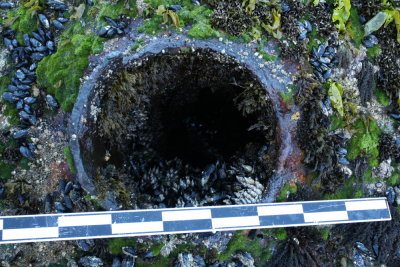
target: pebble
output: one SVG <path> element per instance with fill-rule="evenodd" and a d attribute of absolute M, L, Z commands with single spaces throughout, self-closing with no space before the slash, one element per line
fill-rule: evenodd
<path fill-rule="evenodd" d="M 87 252 L 94 246 L 94 241 L 91 239 L 81 239 L 76 241 L 79 248 L 84 251 Z"/>
<path fill-rule="evenodd" d="M 81 265 L 82 264 L 85 267 L 96 267 L 103 266 L 103 262 L 100 258 L 93 256 L 84 256 L 86 257 L 82 257 L 79 261 Z"/>
<path fill-rule="evenodd" d="M 54 97 L 48 94 L 47 96 L 46 94 L 46 101 L 49 106 L 53 108 L 57 108 L 58 106 L 58 105 Z"/>

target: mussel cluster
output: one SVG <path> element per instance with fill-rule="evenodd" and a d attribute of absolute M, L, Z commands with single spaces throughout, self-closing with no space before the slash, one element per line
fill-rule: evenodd
<path fill-rule="evenodd" d="M 118 34 L 119 35 L 125 34 L 124 33 L 124 29 L 125 29 L 127 25 L 125 21 L 124 20 L 123 16 L 118 16 L 115 20 L 109 17 L 105 16 L 104 19 L 108 24 L 109 25 L 104 26 L 98 31 L 98 35 L 102 37 L 111 38 Z"/>
<path fill-rule="evenodd" d="M 37 115 L 32 106 L 38 101 L 37 96 L 32 96 L 30 91 L 36 80 L 36 75 L 35 71 L 40 60 L 47 56 L 56 52 L 56 46 L 54 38 L 54 31 L 64 29 L 62 24 L 69 20 L 62 15 L 69 9 L 64 3 L 57 1 L 51 1 L 46 3 L 49 11 L 53 11 L 57 14 L 57 18 L 49 21 L 48 17 L 43 14 L 38 14 L 38 19 L 43 27 L 39 27 L 37 31 L 32 32 L 31 37 L 28 33 L 23 34 L 23 45 L 16 40 L 16 32 L 11 29 L 7 29 L 2 32 L 4 44 L 11 54 L 12 61 L 17 69 L 11 79 L 11 83 L 8 87 L 8 92 L 3 93 L 2 98 L 6 101 L 15 105 L 19 112 L 20 122 L 20 128 L 13 134 L 13 138 L 22 142 L 19 150 L 24 157 L 33 159 L 35 147 L 32 143 L 28 143 L 24 140 L 27 136 L 29 132 L 29 127 L 37 124 Z M 53 96 L 47 94 L 46 101 L 49 107 L 53 108 L 57 108 L 58 104 Z"/>
<path fill-rule="evenodd" d="M 336 66 L 339 62 L 339 60 L 336 56 L 337 52 L 337 46 L 334 42 L 334 39 L 329 39 L 326 43 L 319 45 L 318 48 L 312 47 L 312 56 L 310 60 L 310 64 L 315 68 L 314 74 L 320 82 L 323 82 L 331 77 L 332 75 L 331 69 Z"/>

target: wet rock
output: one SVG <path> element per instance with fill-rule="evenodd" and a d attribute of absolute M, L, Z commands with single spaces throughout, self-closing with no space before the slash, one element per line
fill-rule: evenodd
<path fill-rule="evenodd" d="M 179 254 L 174 266 L 177 267 L 205 267 L 205 261 L 199 256 L 194 256 L 190 253 L 181 253 Z"/>
<path fill-rule="evenodd" d="M 136 253 L 133 247 L 132 247 L 126 246 L 128 247 L 122 247 L 122 253 L 127 256 L 129 257 L 133 257 L 133 258 L 137 257 L 136 254 Z"/>
<path fill-rule="evenodd" d="M 68 267 L 78 267 L 78 265 L 76 261 L 72 259 L 68 261 L 67 266 Z"/>
<path fill-rule="evenodd" d="M 90 251 L 91 248 L 95 246 L 94 240 L 90 239 L 83 239 L 81 240 L 77 240 L 76 242 L 79 248 L 80 249 L 86 252 Z"/>
<path fill-rule="evenodd" d="M 119 210 L 118 203 L 116 198 L 113 192 L 109 191 L 108 190 L 106 198 L 102 203 L 102 207 L 106 210 Z"/>
<path fill-rule="evenodd" d="M 228 266 L 232 266 L 230 265 L 237 266 L 241 266 L 252 267 L 256 266 L 254 264 L 255 261 L 251 254 L 247 252 L 239 252 L 235 254 L 234 254 L 231 259 L 227 262 Z"/>
<path fill-rule="evenodd" d="M 10 9 L 14 7 L 14 6 L 13 4 L 8 2 L 3 2 L 5 3 L 0 3 L 0 9 Z"/>
<path fill-rule="evenodd" d="M 131 257 L 126 257 L 128 258 L 124 258 L 122 262 L 122 267 L 134 267 L 135 263 L 135 259 Z"/>
<path fill-rule="evenodd" d="M 385 195 L 387 198 L 387 200 L 389 204 L 393 204 L 396 198 L 396 194 L 393 188 L 394 187 L 388 187 L 385 193 Z"/>
<path fill-rule="evenodd" d="M 66 211 L 67 211 L 67 209 L 63 204 L 59 202 L 55 202 L 54 205 L 57 210 L 58 213 L 62 213 Z"/>
<path fill-rule="evenodd" d="M 182 9 L 182 6 L 180 5 L 172 5 L 168 8 L 171 10 L 175 12 L 176 12 Z"/>
<path fill-rule="evenodd" d="M 63 198 L 65 206 L 70 210 L 74 209 L 73 208 L 73 204 L 71 199 L 68 195 L 64 195 L 64 198 Z"/>
<path fill-rule="evenodd" d="M 112 265 L 112 267 L 122 267 L 122 265 L 121 261 L 119 257 L 115 257 L 113 260 Z"/>
<path fill-rule="evenodd" d="M 153 258 L 155 256 L 153 252 L 151 251 L 147 253 L 144 255 L 144 258 Z"/>
<path fill-rule="evenodd" d="M 85 267 L 96 267 L 103 266 L 103 262 L 102 259 L 99 258 L 94 256 L 86 256 L 82 258 L 78 261 Z"/>
<path fill-rule="evenodd" d="M 53 108 L 57 108 L 58 106 L 58 104 L 54 97 L 48 94 L 47 96 L 46 94 L 46 101 L 49 106 Z"/>
<path fill-rule="evenodd" d="M 396 194 L 396 203 L 399 207 L 400 205 L 400 188 L 396 186 L 395 188 L 394 186 L 394 190 Z"/>
<path fill-rule="evenodd" d="M 391 166 L 391 159 L 387 159 L 389 160 L 382 161 L 379 165 L 379 166 L 374 168 L 373 171 L 373 177 L 376 178 L 387 178 L 391 176 L 394 170 L 394 167 Z"/>

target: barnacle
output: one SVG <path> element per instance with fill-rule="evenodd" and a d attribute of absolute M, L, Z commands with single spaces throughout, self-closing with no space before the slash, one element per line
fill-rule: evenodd
<path fill-rule="evenodd" d="M 312 6 L 309 6 L 310 13 L 310 17 L 309 19 L 311 23 L 316 29 L 319 35 L 326 37 L 336 30 L 331 18 L 332 14 L 332 6 L 326 3 L 320 3 L 320 4 L 316 6 L 310 5 Z"/>

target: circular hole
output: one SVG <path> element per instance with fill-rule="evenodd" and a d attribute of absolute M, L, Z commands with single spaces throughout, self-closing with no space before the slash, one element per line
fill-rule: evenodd
<path fill-rule="evenodd" d="M 87 117 L 92 128 L 81 141 L 81 149 L 86 170 L 93 179 L 98 194 L 105 199 L 108 190 L 117 187 L 117 198 L 128 208 L 167 207 L 199 205 L 250 203 L 259 201 L 269 178 L 273 174 L 278 147 L 276 137 L 277 120 L 272 105 L 265 90 L 250 72 L 230 57 L 212 51 L 200 50 L 193 52 L 171 50 L 166 53 L 148 56 L 144 58 L 131 61 L 103 79 L 92 102 L 91 109 L 97 112 L 96 119 L 91 121 L 91 116 Z"/>

